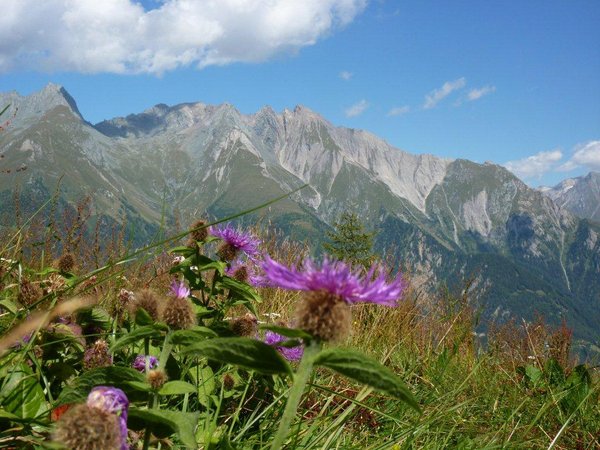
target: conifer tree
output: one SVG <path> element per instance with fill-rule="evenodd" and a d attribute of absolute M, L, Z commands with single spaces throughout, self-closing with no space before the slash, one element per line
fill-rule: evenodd
<path fill-rule="evenodd" d="M 353 266 L 367 268 L 374 262 L 375 256 L 372 249 L 373 245 L 373 237 L 374 233 L 368 233 L 356 214 L 351 212 L 344 212 L 339 219 L 334 225 L 336 231 L 327 232 L 327 237 L 330 242 L 323 244 L 325 251 L 333 257 L 351 264 Z"/>

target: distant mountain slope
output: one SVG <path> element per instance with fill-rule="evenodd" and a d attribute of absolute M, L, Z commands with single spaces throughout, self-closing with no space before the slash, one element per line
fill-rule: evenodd
<path fill-rule="evenodd" d="M 558 204 L 571 212 L 578 217 L 592 220 L 600 223 L 600 172 L 590 172 L 588 175 L 575 178 L 567 179 L 551 188 L 542 188 L 541 191 L 550 197 Z"/>
<path fill-rule="evenodd" d="M 310 186 L 250 218 L 266 220 L 295 237 L 307 239 L 315 246 L 341 212 L 354 209 L 368 226 L 377 230 L 377 247 L 383 251 L 393 250 L 397 260 L 410 270 L 413 278 L 430 285 L 445 281 L 452 284 L 463 277 L 474 276 L 486 317 L 533 317 L 537 310 L 556 323 L 564 318 L 576 328 L 577 336 L 597 343 L 600 314 L 600 246 L 598 225 L 577 218 L 548 197 L 530 188 L 501 166 L 411 154 L 395 148 L 368 132 L 336 127 L 311 110 L 300 106 L 279 114 L 267 107 L 252 115 L 242 115 L 232 106 L 191 103 L 174 106 L 158 105 L 141 113 L 102 122 L 93 127 L 82 119 L 69 95 L 60 86 L 50 85 L 41 92 L 25 98 L 13 93 L 0 96 L 0 103 L 15 102 L 27 113 L 0 137 L 0 150 L 5 156 L 1 163 L 16 166 L 27 164 L 27 170 L 0 176 L 0 193 L 8 193 L 15 186 L 43 186 L 51 192 L 59 176 L 63 176 L 63 196 L 66 203 L 86 193 L 92 196 L 97 213 L 116 221 L 125 219 L 137 223 L 140 230 L 155 228 L 164 212 L 169 220 L 175 213 L 187 223 L 195 217 L 208 214 L 220 217 L 249 208 L 305 184 Z"/>

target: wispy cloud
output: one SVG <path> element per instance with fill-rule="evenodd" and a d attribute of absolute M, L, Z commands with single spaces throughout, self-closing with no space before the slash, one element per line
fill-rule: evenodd
<path fill-rule="evenodd" d="M 436 89 L 432 91 L 426 95 L 425 100 L 423 107 L 425 109 L 429 109 L 433 108 L 442 100 L 453 92 L 457 90 L 462 89 L 466 84 L 466 79 L 462 77 L 458 79 L 453 81 L 448 81 L 443 84 L 441 88 Z"/>
<path fill-rule="evenodd" d="M 346 116 L 349 117 L 355 117 L 360 115 L 369 107 L 369 103 L 364 99 L 360 101 L 351 106 L 344 111 Z"/>
<path fill-rule="evenodd" d="M 346 81 L 348 81 L 353 77 L 353 73 L 348 71 L 343 71 L 339 73 L 339 77 L 342 79 Z"/>
<path fill-rule="evenodd" d="M 387 116 L 391 117 L 392 116 L 398 116 L 403 115 L 409 112 L 411 108 L 407 105 L 399 107 L 394 107 L 389 110 L 387 114 Z"/>
<path fill-rule="evenodd" d="M 548 151 L 543 151 L 531 156 L 518 160 L 510 161 L 502 165 L 519 177 L 525 179 L 540 179 L 543 175 L 552 170 L 553 170 L 563 157 L 563 153 L 558 149 Z"/>
<path fill-rule="evenodd" d="M 560 171 L 568 171 L 573 170 L 582 166 L 589 170 L 593 170 L 597 171 L 600 170 L 600 140 L 595 140 L 580 144 L 575 147 L 573 155 L 569 160 L 556 169 Z"/>
<path fill-rule="evenodd" d="M 496 90 L 496 86 L 483 86 L 485 87 L 471 89 L 468 93 L 467 96 L 468 101 L 474 101 L 479 99 L 486 95 L 492 93 Z"/>
<path fill-rule="evenodd" d="M 282 53 L 292 53 L 303 47 L 315 44 L 319 39 L 348 24 L 365 9 L 368 0 L 330 0 L 314 1 L 260 0 L 251 1 L 171 0 L 158 2 L 154 9 L 146 10 L 138 0 L 105 0 L 101 1 L 81 0 L 3 0 L 0 21 L 0 72 L 27 70 L 131 74 L 142 73 L 159 74 L 185 66 L 202 67 L 240 62 L 260 62 Z"/>

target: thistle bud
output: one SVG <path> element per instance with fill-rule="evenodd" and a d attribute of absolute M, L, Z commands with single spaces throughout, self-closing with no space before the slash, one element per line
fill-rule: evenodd
<path fill-rule="evenodd" d="M 351 328 L 351 311 L 349 306 L 342 298 L 324 290 L 319 291 L 310 291 L 306 292 L 296 311 L 296 319 L 297 327 L 306 331 L 315 337 L 323 341 L 339 341 L 344 339 L 349 335 Z"/>
<path fill-rule="evenodd" d="M 110 355 L 108 343 L 104 339 L 99 339 L 90 347 L 85 350 L 83 361 L 84 369 L 89 370 L 96 368 L 107 367 L 112 365 L 113 361 L 112 355 Z"/>
<path fill-rule="evenodd" d="M 230 322 L 230 328 L 233 333 L 238 336 L 245 337 L 252 337 L 256 336 L 257 332 L 257 318 L 253 314 L 247 313 L 244 316 L 236 318 Z"/>
<path fill-rule="evenodd" d="M 233 261 L 239 253 L 239 248 L 238 248 L 230 243 L 224 242 L 217 250 L 216 254 L 222 261 L 229 262 Z"/>
<path fill-rule="evenodd" d="M 118 450 L 123 448 L 127 448 L 127 444 L 123 440 L 121 432 L 119 420 L 117 416 L 101 409 L 83 404 L 74 406 L 61 416 L 60 420 L 56 424 L 56 428 L 53 434 L 53 440 L 69 449 L 81 450 L 96 449 L 109 449 Z"/>
<path fill-rule="evenodd" d="M 190 234 L 189 240 L 188 241 L 187 246 L 191 248 L 197 248 L 197 242 L 201 242 L 205 241 L 208 236 L 207 222 L 204 220 L 198 220 L 192 225 L 191 229 L 193 230 Z"/>
<path fill-rule="evenodd" d="M 188 298 L 178 296 L 173 298 L 169 299 L 163 311 L 162 315 L 163 321 L 173 329 L 187 329 L 196 324 L 196 318 L 193 305 Z"/>
<path fill-rule="evenodd" d="M 72 253 L 68 252 L 69 253 L 63 253 L 59 259 L 55 263 L 57 269 L 63 272 L 72 272 L 75 267 L 76 260 Z"/>
<path fill-rule="evenodd" d="M 223 387 L 225 391 L 229 391 L 233 389 L 235 386 L 235 381 L 233 377 L 229 374 L 225 374 L 223 377 Z"/>
<path fill-rule="evenodd" d="M 129 309 L 132 316 L 141 308 L 147 312 L 153 320 L 157 321 L 159 320 L 164 301 L 155 292 L 145 289 L 135 294 L 135 300 L 130 303 Z"/>
<path fill-rule="evenodd" d="M 153 390 L 157 391 L 161 389 L 163 385 L 167 382 L 168 378 L 164 370 L 158 369 L 149 371 L 147 376 L 147 380 Z"/>
<path fill-rule="evenodd" d="M 35 303 L 43 297 L 43 293 L 39 286 L 36 284 L 26 280 L 23 280 L 20 286 L 19 291 L 18 298 L 19 302 L 25 306 L 29 306 Z"/>

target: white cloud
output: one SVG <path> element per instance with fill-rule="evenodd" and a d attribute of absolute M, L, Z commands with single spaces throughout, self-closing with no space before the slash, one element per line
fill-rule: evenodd
<path fill-rule="evenodd" d="M 339 75 L 342 80 L 348 81 L 352 78 L 353 74 L 352 72 L 346 71 L 341 71 Z"/>
<path fill-rule="evenodd" d="M 303 47 L 315 44 L 318 39 L 349 23 L 365 9 L 368 0 L 168 0 L 161 1 L 155 9 L 147 11 L 136 0 L 3 0 L 0 18 L 0 72 L 21 70 L 129 73 L 147 73 L 158 74 L 184 66 L 194 65 L 200 68 L 211 65 L 221 65 L 236 62 L 260 62 L 280 53 L 293 53 Z"/>
<path fill-rule="evenodd" d="M 584 166 L 591 170 L 600 170 L 600 141 L 596 140 L 581 144 L 575 147 L 575 151 L 571 159 L 568 163 L 572 163 L 576 166 Z"/>
<path fill-rule="evenodd" d="M 453 92 L 457 90 L 462 89 L 466 84 L 466 79 L 462 77 L 456 80 L 445 82 L 441 88 L 436 89 L 432 91 L 426 95 L 425 100 L 423 107 L 425 109 L 429 109 L 433 108 L 442 100 Z"/>
<path fill-rule="evenodd" d="M 364 100 L 364 99 L 351 106 L 344 111 L 346 116 L 349 117 L 355 117 L 361 114 L 368 108 L 369 104 L 366 100 Z"/>
<path fill-rule="evenodd" d="M 557 163 L 562 159 L 563 155 L 560 150 L 556 149 L 557 150 L 543 151 L 529 157 L 518 160 L 510 161 L 504 164 L 505 167 L 519 177 L 525 179 L 529 179 L 534 178 L 538 179 L 548 172 L 554 169 Z"/>
<path fill-rule="evenodd" d="M 398 107 L 394 107 L 388 111 L 387 116 L 396 116 L 403 115 L 409 112 L 410 111 L 410 107 L 406 105 L 404 106 Z"/>
<path fill-rule="evenodd" d="M 483 86 L 485 87 L 471 89 L 468 93 L 466 98 L 470 101 L 472 101 L 477 100 L 486 95 L 492 93 L 496 90 L 495 86 Z"/>

